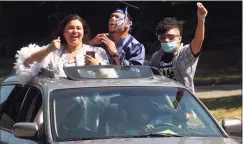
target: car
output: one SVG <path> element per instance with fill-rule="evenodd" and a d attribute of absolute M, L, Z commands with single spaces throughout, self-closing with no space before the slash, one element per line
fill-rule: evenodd
<path fill-rule="evenodd" d="M 177 144 L 181 143 L 188 144 L 202 143 L 223 144 L 235 144 L 238 142 L 231 138 L 229 134 L 241 131 L 241 120 L 232 118 L 223 120 L 221 126 L 201 101 L 183 85 L 175 81 L 162 76 L 156 69 L 148 66 L 115 66 L 107 65 L 105 66 L 84 66 L 66 67 L 64 70 L 67 76 L 66 78 L 57 77 L 50 71 L 44 69 L 28 83 L 24 85 L 20 84 L 18 80 L 18 75 L 13 74 L 5 78 L 1 84 L 1 111 L 0 115 L 1 135 L 0 140 L 2 143 L 15 144 L 47 144 L 58 143 L 62 144 L 81 143 L 79 144 L 90 143 L 104 144 L 113 143 L 121 143 L 125 144 L 136 143 L 146 144 L 148 143 L 159 144 L 164 143 Z"/>

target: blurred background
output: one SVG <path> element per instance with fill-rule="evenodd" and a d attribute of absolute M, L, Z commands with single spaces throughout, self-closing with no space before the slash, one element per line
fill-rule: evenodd
<path fill-rule="evenodd" d="M 65 1 L 59 2 L 27 2 L 10 1 L 6 2 L 0 2 L 0 44 L 1 56 L 13 56 L 18 48 L 31 43 L 36 42 L 36 43 L 40 42 L 52 32 L 63 17 L 71 13 L 76 13 L 82 16 L 89 24 L 93 37 L 98 33 L 107 32 L 109 16 L 114 9 L 118 7 L 125 7 L 126 5 L 118 1 L 106 1 L 102 2 L 88 1 L 80 2 L 82 1 L 70 2 Z M 170 1 L 166 2 L 158 1 L 154 2 L 138 1 L 128 1 L 126 2 L 139 8 L 139 10 L 129 7 L 128 11 L 132 16 L 134 20 L 132 34 L 133 35 L 146 46 L 146 50 L 148 54 L 153 53 L 157 48 L 152 45 L 157 43 L 155 33 L 155 28 L 158 22 L 164 18 L 170 16 L 174 16 L 179 19 L 186 21 L 184 28 L 183 43 L 189 43 L 194 35 L 197 22 L 197 9 L 196 2 L 190 2 L 182 1 L 174 2 Z M 242 1 L 236 1 L 229 2 L 225 1 L 219 2 L 208 1 L 202 2 L 208 10 L 208 15 L 206 19 L 206 34 L 205 41 L 203 45 L 203 50 L 209 50 L 216 49 L 220 51 L 223 49 L 227 49 L 229 53 L 234 49 L 241 50 L 242 32 Z"/>
<path fill-rule="evenodd" d="M 8 1 L 4 2 L 0 2 L 0 75 L 3 75 L 12 70 L 15 55 L 17 50 L 31 43 L 35 43 L 40 45 L 47 44 L 45 41 L 50 34 L 54 31 L 60 21 L 67 15 L 72 13 L 76 13 L 80 15 L 87 21 L 91 31 L 90 39 L 94 37 L 99 33 L 107 32 L 108 28 L 108 21 L 111 13 L 117 8 L 125 8 L 126 5 L 120 1 L 76 1 L 72 2 L 66 1 L 51 1 L 47 2 L 41 1 L 32 2 L 24 1 Z M 196 73 L 195 80 L 195 85 L 216 84 L 241 84 L 242 66 L 242 1 L 204 1 L 203 4 L 208 10 L 208 15 L 206 19 L 206 27 L 205 38 Z M 188 44 L 193 39 L 197 23 L 197 9 L 196 2 L 178 1 L 155 1 L 151 2 L 147 1 L 128 1 L 126 2 L 140 9 L 129 7 L 128 10 L 134 20 L 131 34 L 142 43 L 146 46 L 146 59 L 149 60 L 151 56 L 160 46 L 155 35 L 155 28 L 159 21 L 167 17 L 172 16 L 185 21 L 183 36 L 183 43 Z"/>

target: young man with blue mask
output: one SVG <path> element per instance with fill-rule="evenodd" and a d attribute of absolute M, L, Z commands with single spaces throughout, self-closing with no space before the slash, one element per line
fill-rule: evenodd
<path fill-rule="evenodd" d="M 143 65 L 145 57 L 145 50 L 144 45 L 137 41 L 133 36 L 129 34 L 132 24 L 132 20 L 126 9 L 117 9 L 111 14 L 108 25 L 109 29 L 109 33 L 98 34 L 95 38 L 91 40 L 89 44 L 92 45 L 98 45 L 102 47 L 106 50 L 109 60 L 110 64 L 123 65 Z"/>
<path fill-rule="evenodd" d="M 198 61 L 199 55 L 204 38 L 205 26 L 205 18 L 207 14 L 207 10 L 201 3 L 197 3 L 197 26 L 194 38 L 189 45 L 184 45 L 181 43 L 182 37 L 182 28 L 183 22 L 170 17 L 166 18 L 157 25 L 156 31 L 158 39 L 161 43 L 161 49 L 154 53 L 149 63 L 149 65 L 157 68 L 167 77 L 175 80 L 181 83 L 187 87 L 194 94 L 194 85 L 193 81 L 196 70 L 196 68 Z"/>

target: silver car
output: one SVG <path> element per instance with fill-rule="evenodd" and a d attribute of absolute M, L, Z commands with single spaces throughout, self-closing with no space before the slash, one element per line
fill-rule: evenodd
<path fill-rule="evenodd" d="M 64 69 L 68 78 L 55 78 L 52 72 L 44 69 L 39 75 L 34 78 L 27 84 L 23 86 L 17 81 L 17 76 L 13 75 L 5 78 L 1 84 L 1 113 L 0 115 L 1 135 L 0 139 L 1 143 L 14 144 L 49 144 L 56 143 L 65 144 L 78 143 L 82 144 L 89 143 L 106 144 L 113 143 L 130 144 L 134 143 L 145 144 L 159 144 L 163 143 L 178 144 L 233 144 L 238 142 L 231 138 L 227 134 L 241 132 L 241 121 L 237 119 L 223 119 L 222 128 L 200 100 L 182 85 L 170 79 L 163 77 L 155 69 L 145 66 L 84 66 L 82 67 L 69 67 Z"/>

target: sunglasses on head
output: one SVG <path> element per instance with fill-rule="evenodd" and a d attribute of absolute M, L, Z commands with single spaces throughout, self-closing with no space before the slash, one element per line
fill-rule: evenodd
<path fill-rule="evenodd" d="M 180 35 L 169 34 L 165 34 L 167 35 L 158 35 L 158 39 L 161 41 L 165 40 L 167 38 L 171 41 L 175 39 L 175 38 L 179 36 Z"/>

